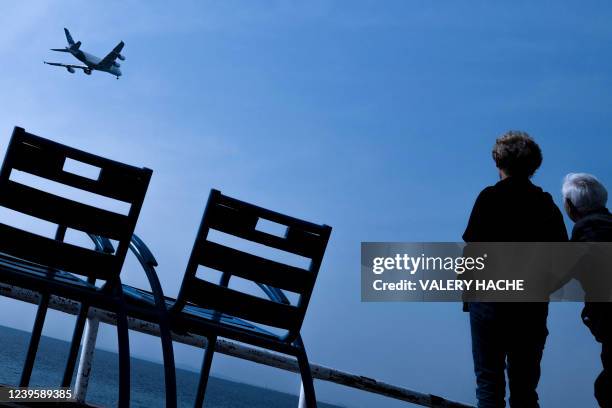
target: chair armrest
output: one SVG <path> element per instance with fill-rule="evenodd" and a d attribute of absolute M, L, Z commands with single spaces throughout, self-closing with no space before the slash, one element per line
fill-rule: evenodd
<path fill-rule="evenodd" d="M 135 234 L 133 234 L 130 244 L 130 249 L 134 254 L 142 265 L 158 266 L 158 264 L 152 253 L 143 241 Z M 94 243 L 97 251 L 114 254 L 115 250 L 114 247 L 109 239 L 93 234 L 88 234 Z"/>
<path fill-rule="evenodd" d="M 140 262 L 143 267 L 146 265 L 153 267 L 158 266 L 158 263 L 152 253 L 143 241 L 135 234 L 133 234 L 130 244 L 130 249 L 135 255 Z"/>
<path fill-rule="evenodd" d="M 155 303 L 159 310 L 166 311 L 165 299 L 162 288 L 155 269 L 158 264 L 152 253 L 146 245 L 137 235 L 133 234 L 130 243 L 130 249 L 139 261 L 149 282 L 153 296 L 154 296 Z"/>
<path fill-rule="evenodd" d="M 275 287 L 270 286 L 265 284 L 257 283 L 257 284 L 266 294 L 272 301 L 279 303 L 290 305 L 291 303 L 283 292 L 283 291 Z M 281 340 L 290 342 L 291 343 L 296 342 L 297 345 L 303 348 L 303 343 L 301 343 L 301 339 L 299 331 L 289 330 L 285 335 L 281 336 Z"/>
<path fill-rule="evenodd" d="M 286 304 L 290 304 L 290 302 L 286 296 L 282 291 L 277 288 L 261 283 L 257 283 L 258 285 L 272 301 L 279 303 Z"/>
<path fill-rule="evenodd" d="M 98 251 L 106 253 L 111 254 L 115 252 L 115 250 L 112 244 L 109 239 L 96 235 L 92 234 L 88 234 L 89 238 L 94 242 L 96 251 Z"/>
<path fill-rule="evenodd" d="M 129 248 L 134 254 L 141 265 L 149 283 L 156 305 L 160 311 L 166 312 L 166 308 L 165 299 L 162 288 L 155 269 L 158 264 L 152 253 L 143 241 L 134 233 L 131 239 Z M 114 253 L 115 250 L 111 242 L 106 238 L 92 234 L 88 234 L 96 246 L 96 250 L 108 253 Z"/>

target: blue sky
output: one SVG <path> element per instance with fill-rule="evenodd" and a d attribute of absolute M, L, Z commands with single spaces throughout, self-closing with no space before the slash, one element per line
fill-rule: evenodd
<path fill-rule="evenodd" d="M 359 284 L 359 245 L 361 241 L 459 241 L 475 197 L 482 188 L 497 181 L 489 151 L 496 136 L 511 128 L 529 131 L 544 151 L 544 163 L 534 181 L 552 193 L 558 203 L 561 179 L 568 171 L 590 171 L 610 186 L 612 55 L 612 6 L 607 2 L 526 2 L 377 1 L 283 1 L 163 2 L 55 2 L 5 4 L 0 21 L 0 50 L 4 62 L 0 67 L 0 154 L 4 151 L 13 126 L 19 125 L 36 134 L 155 171 L 137 229 L 158 257 L 160 278 L 167 294 L 176 295 L 208 191 L 213 187 L 235 197 L 299 217 L 335 227 L 303 331 L 313 361 L 422 391 L 474 402 L 474 387 L 467 317 L 456 304 L 361 304 Z M 599 363 L 597 347 L 579 321 L 580 304 L 554 304 L 551 309 L 549 342 L 544 357 L 541 396 L 544 406 L 593 406 L 592 383 Z M 68 55 L 53 53 L 47 49 L 64 46 L 63 26 L 90 52 L 102 57 L 120 40 L 125 40 L 123 77 L 119 80 L 97 71 L 90 77 L 41 64 L 43 60 L 73 62 Z M 220 356 L 212 367 L 216 374 L 292 392 L 299 388 L 296 376 Z M 320 382 L 317 387 L 322 398 L 355 406 L 401 406 L 391 401 Z M 29 330 L 34 308 L 1 299 L 0 323 Z M 159 361 L 157 340 L 134 334 L 131 341 L 137 354 Z M 70 319 L 53 313 L 44 333 L 66 339 Z M 198 367 L 201 351 L 176 346 L 179 365 Z M 127 262 L 126 279 L 130 284 L 146 285 L 133 263 Z M 114 348 L 114 333 L 108 328 L 101 332 L 100 346 Z"/>

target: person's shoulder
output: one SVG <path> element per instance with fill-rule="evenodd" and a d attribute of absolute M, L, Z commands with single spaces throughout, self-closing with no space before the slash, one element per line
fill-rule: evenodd
<path fill-rule="evenodd" d="M 548 192 L 543 189 L 539 186 L 534 184 L 532 184 L 532 190 L 542 203 L 547 206 L 553 206 L 558 209 L 557 205 L 555 204 L 553 196 Z"/>
<path fill-rule="evenodd" d="M 546 204 L 551 204 L 555 206 L 556 208 L 556 204 L 554 203 L 554 199 L 552 195 L 548 192 L 543 190 L 540 187 L 540 194 L 541 194 L 544 201 L 548 203 Z"/>
<path fill-rule="evenodd" d="M 478 196 L 479 198 L 481 197 L 485 198 L 487 197 L 496 195 L 498 192 L 498 188 L 494 185 L 490 185 L 488 186 L 487 186 L 483 189 L 480 192 Z"/>
<path fill-rule="evenodd" d="M 529 183 L 530 185 L 531 192 L 538 195 L 547 200 L 553 200 L 553 198 L 551 194 L 543 189 L 541 186 L 535 184 L 530 181 Z"/>
<path fill-rule="evenodd" d="M 577 221 L 574 225 L 572 229 L 570 241 L 577 242 L 587 242 L 593 240 L 592 234 L 593 230 L 592 226 L 589 220 L 582 219 Z"/>
<path fill-rule="evenodd" d="M 612 215 L 608 212 L 606 213 L 602 213 L 589 215 L 582 218 L 575 223 L 572 232 L 572 241 L 607 241 L 612 238 Z"/>
<path fill-rule="evenodd" d="M 494 185 L 488 186 L 481 190 L 476 199 L 476 202 L 479 206 L 486 205 L 489 203 L 493 203 L 499 200 L 500 193 L 498 188 Z"/>

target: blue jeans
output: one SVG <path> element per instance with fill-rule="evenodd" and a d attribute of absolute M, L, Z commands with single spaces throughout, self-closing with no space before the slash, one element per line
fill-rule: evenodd
<path fill-rule="evenodd" d="M 477 390 L 478 408 L 505 408 L 505 391 L 506 387 L 505 372 L 507 370 L 510 394 L 509 402 L 512 408 L 539 408 L 537 389 L 540 376 L 540 364 L 548 332 L 546 326 L 548 303 L 470 303 L 469 306 L 474 366 L 477 382 Z"/>

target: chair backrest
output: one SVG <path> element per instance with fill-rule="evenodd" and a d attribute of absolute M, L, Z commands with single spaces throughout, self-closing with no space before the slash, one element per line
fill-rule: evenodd
<path fill-rule="evenodd" d="M 95 279 L 110 280 L 119 276 L 148 186 L 152 171 L 145 168 L 137 168 L 88 153 L 27 133 L 23 128 L 15 127 L 0 173 L 0 206 L 56 224 L 59 230 L 72 229 L 117 241 L 117 249 L 114 254 L 104 253 L 76 245 L 64 242 L 61 236 L 53 239 L 0 223 L 0 252 L 47 267 L 72 272 Z M 44 191 L 36 187 L 15 181 L 11 175 L 20 172 L 26 173 L 43 183 L 54 184 L 94 194 L 129 204 L 129 209 L 125 215 L 83 203 Z M 99 169 L 98 175 L 91 178 L 64 170 L 67 160 L 75 161 L 89 168 Z"/>
<path fill-rule="evenodd" d="M 281 214 L 222 195 L 219 191 L 212 189 L 189 261 L 177 304 L 183 305 L 186 301 L 208 309 L 254 322 L 287 330 L 289 339 L 298 334 L 302 324 L 331 232 L 331 226 L 318 225 Z M 285 304 L 276 302 L 202 279 L 196 275 L 199 265 L 258 283 L 299 294 L 296 304 Z M 309 268 L 302 268 L 248 253 L 210 240 L 209 233 L 212 229 L 243 240 L 273 248 L 309 259 Z M 284 234 L 276 235 L 260 230 L 257 226 L 260 219 L 287 227 Z"/>

